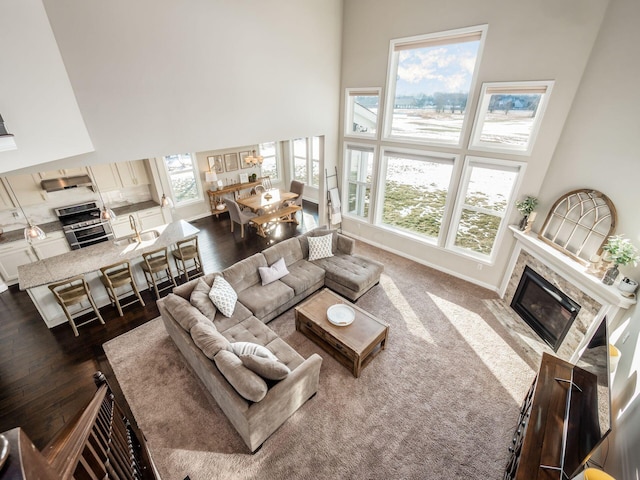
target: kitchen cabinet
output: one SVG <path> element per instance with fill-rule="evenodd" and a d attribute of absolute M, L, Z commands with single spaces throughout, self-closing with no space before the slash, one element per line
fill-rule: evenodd
<path fill-rule="evenodd" d="M 32 243 L 32 247 L 38 259 L 40 260 L 62 254 L 71 251 L 69 244 L 62 231 L 58 232 L 54 232 L 47 234 L 47 238 L 44 240 L 36 241 Z"/>
<path fill-rule="evenodd" d="M 115 164 L 123 188 L 149 184 L 149 179 L 146 170 L 144 160 L 137 160 L 133 161 L 121 162 Z"/>
<path fill-rule="evenodd" d="M 97 164 L 90 167 L 92 173 L 92 177 L 98 188 L 102 192 L 117 190 L 122 187 L 115 164 Z"/>
<path fill-rule="evenodd" d="M 37 176 L 39 180 L 52 179 L 63 177 L 69 177 L 83 175 L 87 175 L 87 167 L 73 167 L 71 168 L 62 169 L 43 172 L 38 172 Z"/>
<path fill-rule="evenodd" d="M 0 210 L 7 210 L 14 209 L 15 206 L 9 194 L 5 185 L 6 178 L 0 181 Z"/>
<path fill-rule="evenodd" d="M 26 206 L 44 204 L 48 198 L 46 192 L 42 189 L 38 175 L 22 174 L 20 175 L 13 175 L 5 179 L 8 183 L 13 191 L 15 196 L 22 207 Z"/>
<path fill-rule="evenodd" d="M 138 231 L 148 230 L 172 222 L 170 214 L 158 206 L 152 208 L 141 210 L 131 213 L 137 225 Z M 130 235 L 134 233 L 130 225 L 129 215 L 123 215 L 117 217 L 111 224 L 115 238 L 121 238 Z"/>
<path fill-rule="evenodd" d="M 25 240 L 12 242 L 7 245 L 0 247 L 0 274 L 5 282 L 10 285 L 17 283 L 18 279 L 18 266 L 33 262 L 38 260 L 29 243 Z"/>

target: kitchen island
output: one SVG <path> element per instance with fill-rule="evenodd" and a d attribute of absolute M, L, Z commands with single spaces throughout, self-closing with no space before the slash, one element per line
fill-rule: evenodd
<path fill-rule="evenodd" d="M 92 295 L 98 307 L 109 305 L 110 301 L 106 291 L 100 280 L 99 268 L 126 260 L 131 262 L 134 278 L 140 290 L 144 290 L 147 286 L 145 278 L 140 266 L 142 254 L 162 247 L 170 247 L 182 239 L 197 234 L 199 230 L 183 220 L 173 222 L 141 232 L 142 241 L 138 242 L 133 239 L 122 239 L 96 244 L 91 246 L 20 266 L 18 270 L 20 290 L 26 290 L 49 329 L 68 321 L 47 285 L 67 279 L 80 274 L 84 275 L 90 286 Z"/>

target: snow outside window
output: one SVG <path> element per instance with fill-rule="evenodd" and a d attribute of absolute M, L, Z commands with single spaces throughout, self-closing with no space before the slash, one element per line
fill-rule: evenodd
<path fill-rule="evenodd" d="M 345 136 L 369 138 L 376 138 L 378 132 L 380 97 L 381 88 L 371 88 L 363 89 L 347 88 L 345 95 Z"/>
<path fill-rule="evenodd" d="M 268 176 L 272 182 L 278 181 L 280 178 L 279 164 L 277 150 L 277 142 L 267 142 L 259 144 L 259 153 L 263 158 L 263 162 L 260 168 L 261 176 Z"/>
<path fill-rule="evenodd" d="M 163 159 L 171 191 L 171 195 L 176 206 L 184 205 L 190 203 L 202 200 L 201 189 L 199 185 L 195 155 L 187 153 L 164 156 Z"/>

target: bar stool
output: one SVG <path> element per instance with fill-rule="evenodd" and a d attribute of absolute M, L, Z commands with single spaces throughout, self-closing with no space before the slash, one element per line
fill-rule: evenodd
<path fill-rule="evenodd" d="M 101 324 L 105 323 L 91 295 L 89 286 L 82 274 L 63 281 L 47 285 L 57 302 L 61 307 L 71 326 L 75 336 L 79 335 L 77 327 L 82 326 L 94 320 L 99 320 Z M 97 315 L 79 324 L 76 324 L 73 315 L 83 314 L 91 310 Z M 80 305 L 79 309 L 73 312 L 68 308 L 76 305 Z M 84 300 L 88 300 L 89 306 L 83 308 L 82 303 Z"/>
<path fill-rule="evenodd" d="M 115 305 L 120 316 L 123 316 L 122 308 L 131 305 L 138 300 L 142 306 L 146 306 L 133 279 L 133 275 L 129 261 L 124 261 L 100 268 L 101 276 L 100 278 L 104 286 L 113 305 Z M 119 300 L 132 293 L 137 297 L 122 306 Z M 130 290 L 125 291 L 118 294 L 116 289 L 130 285 Z"/>
<path fill-rule="evenodd" d="M 173 287 L 177 286 L 170 267 L 166 246 L 158 249 L 142 254 L 143 262 L 141 265 L 149 290 L 154 289 L 157 299 L 160 299 L 160 292 Z M 166 280 L 169 284 L 161 289 L 157 286 Z"/>
<path fill-rule="evenodd" d="M 199 277 L 204 274 L 198 244 L 198 236 L 193 236 L 177 242 L 176 243 L 176 248 L 172 252 L 178 271 L 178 277 L 183 273 L 186 282 L 193 278 Z M 192 269 L 190 273 L 188 264 L 186 263 L 192 261 L 193 263 Z"/>

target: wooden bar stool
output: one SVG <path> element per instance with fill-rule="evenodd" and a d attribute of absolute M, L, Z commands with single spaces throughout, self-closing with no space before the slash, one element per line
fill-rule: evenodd
<path fill-rule="evenodd" d="M 198 236 L 193 236 L 177 242 L 176 243 L 176 247 L 172 252 L 176 265 L 178 271 L 178 275 L 184 275 L 185 282 L 204 274 L 198 244 Z M 189 266 L 187 262 L 193 262 L 191 271 L 189 271 Z"/>
<path fill-rule="evenodd" d="M 129 261 L 124 261 L 100 268 L 101 276 L 100 278 L 106 290 L 113 305 L 115 305 L 120 316 L 123 316 L 122 308 L 131 305 L 138 300 L 142 306 L 146 306 L 133 279 L 133 275 Z M 120 300 L 132 292 L 136 298 L 123 305 Z M 117 288 L 130 286 L 130 289 L 118 294 Z"/>
<path fill-rule="evenodd" d="M 171 270 L 166 246 L 158 249 L 142 254 L 143 262 L 141 265 L 147 282 L 149 290 L 154 289 L 157 299 L 160 299 L 160 292 L 173 287 L 177 286 Z M 162 288 L 158 287 L 165 281 L 169 284 Z"/>
<path fill-rule="evenodd" d="M 99 320 L 101 324 L 105 323 L 91 295 L 89 286 L 82 274 L 63 281 L 48 285 L 57 302 L 61 307 L 71 326 L 75 336 L 79 335 L 77 327 L 87 324 L 94 320 Z M 78 324 L 75 323 L 74 316 L 88 312 L 92 309 L 96 316 L 89 319 Z M 72 312 L 69 308 L 74 306 L 79 304 L 80 308 Z M 90 304 L 86 307 L 81 304 L 85 299 Z"/>

